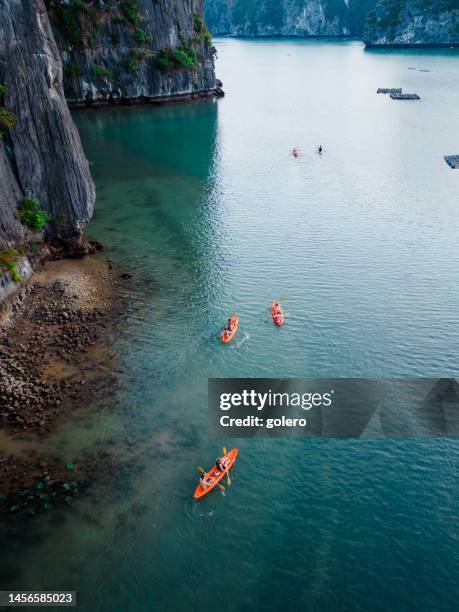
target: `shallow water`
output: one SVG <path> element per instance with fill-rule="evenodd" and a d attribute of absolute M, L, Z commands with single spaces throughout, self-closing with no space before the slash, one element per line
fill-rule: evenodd
<path fill-rule="evenodd" d="M 108 257 L 132 273 L 138 289 L 132 296 L 127 324 L 115 347 L 121 387 L 110 396 L 111 408 L 75 425 L 67 422 L 48 443 L 76 458 L 80 448 L 111 445 L 128 465 L 116 491 L 96 490 L 67 514 L 41 519 L 7 542 L 10 562 L 1 582 L 8 588 L 77 589 L 81 610 L 298 610 L 454 610 L 458 596 L 458 443 L 450 440 L 427 441 L 242 440 L 233 484 L 225 498 L 217 493 L 196 504 L 191 499 L 197 476 L 193 466 L 210 464 L 223 442 L 206 438 L 206 379 L 211 376 L 386 377 L 459 376 L 459 321 L 458 174 L 450 170 L 441 157 L 458 151 L 459 53 L 447 50 L 365 52 L 359 43 L 270 40 L 246 41 L 220 40 L 217 70 L 228 96 L 221 100 L 189 105 L 80 113 L 75 116 L 97 185 L 97 210 L 89 231 L 107 246 Z M 217 339 L 219 329 L 233 310 L 242 319 L 237 341 L 224 348 Z M 399 87 L 419 93 L 421 102 L 397 102 L 375 93 L 378 87 Z M 272 299 L 285 296 L 286 326 L 275 330 L 265 312 Z M 204 581 L 217 570 L 221 575 L 216 590 Z M 297 144 L 303 153 L 297 160 L 288 153 Z M 326 146 L 323 157 L 314 152 L 319 142 Z"/>

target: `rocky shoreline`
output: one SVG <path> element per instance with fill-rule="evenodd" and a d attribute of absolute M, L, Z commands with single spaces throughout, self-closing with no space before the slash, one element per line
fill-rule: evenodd
<path fill-rule="evenodd" d="M 96 256 L 89 256 L 78 260 L 47 261 L 38 268 L 29 285 L 12 311 L 12 315 L 0 329 L 0 514 L 13 515 L 34 515 L 40 510 L 47 510 L 62 503 L 68 504 L 103 472 L 107 471 L 112 457 L 106 451 L 102 456 L 89 454 L 73 465 L 64 458 L 40 453 L 41 442 L 55 427 L 59 417 L 72 417 L 86 408 L 102 389 L 115 387 L 110 361 L 114 359 L 109 352 L 110 338 L 124 311 L 123 295 L 130 276 L 119 272 L 111 263 Z M 19 443 L 26 443 L 21 452 L 7 452 L 7 448 L 16 448 Z"/>

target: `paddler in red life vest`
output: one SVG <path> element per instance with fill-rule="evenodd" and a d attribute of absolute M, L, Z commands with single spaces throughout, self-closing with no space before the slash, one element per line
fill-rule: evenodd
<path fill-rule="evenodd" d="M 296 157 L 300 154 L 300 149 L 298 147 L 294 147 L 292 151 L 292 155 Z"/>

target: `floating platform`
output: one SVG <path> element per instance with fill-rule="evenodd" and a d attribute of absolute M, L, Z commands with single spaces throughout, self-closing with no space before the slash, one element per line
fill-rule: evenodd
<path fill-rule="evenodd" d="M 390 95 L 391 99 L 396 100 L 420 100 L 420 96 L 418 94 L 412 93 L 399 93 L 401 94 L 395 93 L 391 93 Z"/>
<path fill-rule="evenodd" d="M 377 93 L 378 94 L 402 94 L 402 88 L 378 88 Z"/>
<path fill-rule="evenodd" d="M 447 164 L 453 169 L 459 169 L 459 155 L 452 155 L 450 156 L 445 156 L 444 158 Z"/>

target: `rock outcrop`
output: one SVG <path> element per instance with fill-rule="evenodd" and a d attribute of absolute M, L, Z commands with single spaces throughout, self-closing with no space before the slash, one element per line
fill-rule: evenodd
<path fill-rule="evenodd" d="M 0 174 L 2 178 L 0 189 L 0 211 L 1 241 L 5 243 L 16 241 L 22 237 L 22 229 L 14 215 L 21 196 L 33 197 L 39 200 L 42 208 L 50 213 L 53 219 L 49 227 L 51 234 L 63 239 L 76 239 L 92 214 L 95 196 L 94 186 L 76 127 L 73 122 L 65 99 L 62 81 L 62 64 L 50 27 L 47 12 L 42 0 L 10 0 L 0 2 L 0 82 L 4 87 L 2 106 L 15 118 L 15 124 L 6 131 L 0 145 Z"/>
<path fill-rule="evenodd" d="M 377 0 L 372 10 L 368 12 L 365 23 L 364 38 L 366 45 L 370 47 L 399 46 L 459 46 L 459 0 Z"/>
<path fill-rule="evenodd" d="M 343 0 L 205 0 L 206 16 L 211 32 L 215 35 L 246 36 L 344 36 L 351 34 L 347 21 L 347 3 Z"/>
<path fill-rule="evenodd" d="M 213 93 L 215 89 L 214 53 L 210 35 L 203 19 L 203 0 L 91 0 L 46 0 L 51 21 L 64 66 L 64 84 L 67 100 L 72 105 L 92 103 L 112 103 L 117 101 L 154 100 L 163 98 L 200 96 Z"/>

